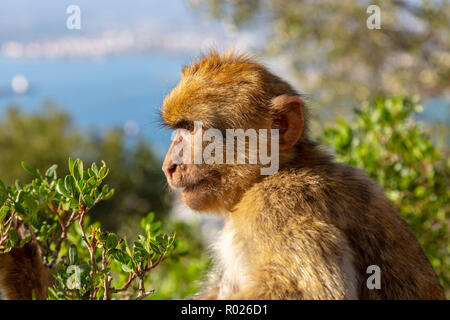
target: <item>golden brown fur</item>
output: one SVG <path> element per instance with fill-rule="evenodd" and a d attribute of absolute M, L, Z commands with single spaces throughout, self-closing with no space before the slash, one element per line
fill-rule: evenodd
<path fill-rule="evenodd" d="M 0 286 L 3 299 L 16 300 L 29 300 L 33 298 L 33 293 L 35 299 L 41 300 L 47 298 L 47 290 L 50 283 L 50 275 L 47 268 L 43 265 L 37 243 L 33 241 L 26 244 L 21 248 L 14 248 L 8 253 L 4 254 L 0 254 Z"/>
<path fill-rule="evenodd" d="M 288 84 L 272 74 L 264 67 L 246 56 L 213 52 L 183 69 L 181 81 L 165 99 L 162 110 L 162 117 L 167 124 L 175 128 L 189 128 L 189 123 L 200 119 L 206 128 L 269 128 L 280 128 L 280 170 L 273 175 L 260 176 L 260 165 L 173 164 L 170 156 L 177 141 L 173 142 L 163 166 L 170 185 L 175 188 L 183 188 L 182 199 L 190 208 L 205 212 L 215 211 L 225 215 L 225 226 L 216 244 L 216 265 L 202 292 L 196 296 L 200 299 L 444 299 L 444 294 L 436 275 L 406 222 L 395 212 L 379 187 L 359 170 L 334 161 L 309 139 L 307 132 L 307 111 L 300 96 Z M 366 281 L 369 276 L 366 271 L 371 264 L 381 268 L 381 289 L 368 289 Z"/>

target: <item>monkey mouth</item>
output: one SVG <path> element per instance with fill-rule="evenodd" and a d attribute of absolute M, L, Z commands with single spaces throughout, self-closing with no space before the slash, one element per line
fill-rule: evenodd
<path fill-rule="evenodd" d="M 197 182 L 190 184 L 184 186 L 180 188 L 181 192 L 190 192 L 199 191 L 199 189 L 203 187 L 207 184 L 207 180 L 206 179 L 202 179 Z"/>

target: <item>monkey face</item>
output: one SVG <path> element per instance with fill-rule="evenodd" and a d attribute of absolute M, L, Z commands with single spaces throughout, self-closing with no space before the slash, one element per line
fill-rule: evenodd
<path fill-rule="evenodd" d="M 209 134 L 202 131 L 178 129 L 165 158 L 162 169 L 166 176 L 169 186 L 173 189 L 181 191 L 181 198 L 188 207 L 197 211 L 220 213 L 224 211 L 230 211 L 239 198 L 241 191 L 247 188 L 257 174 L 258 165 L 240 165 L 233 163 L 223 163 L 228 146 L 209 144 L 202 139 Z M 216 146 L 212 152 L 207 152 L 211 145 Z"/>
<path fill-rule="evenodd" d="M 303 130 L 302 104 L 299 97 L 291 87 L 273 75 L 263 67 L 252 62 L 244 56 L 236 58 L 231 55 L 221 56 L 212 52 L 209 57 L 202 58 L 199 62 L 183 69 L 181 80 L 164 100 L 161 113 L 164 124 L 176 130 L 176 134 L 168 151 L 162 168 L 171 187 L 181 191 L 181 198 L 188 207 L 198 211 L 231 211 L 242 195 L 254 183 L 266 175 L 276 173 L 285 162 L 291 161 L 294 154 L 294 147 L 299 140 Z M 216 141 L 218 136 L 225 142 L 210 149 L 208 141 Z M 228 143 L 228 131 L 233 131 L 232 144 Z M 196 129 L 196 122 L 201 122 L 201 130 Z M 261 130 L 265 131 L 265 135 L 261 135 Z M 240 152 L 238 144 L 243 146 Z"/>
<path fill-rule="evenodd" d="M 162 169 L 166 176 L 168 184 L 172 189 L 181 191 L 181 197 L 184 203 L 192 209 L 199 211 L 213 210 L 213 208 L 217 202 L 216 196 L 220 182 L 220 174 L 209 165 L 202 163 L 195 163 L 195 154 L 194 139 L 195 133 L 187 130 L 182 132 L 183 129 L 177 129 L 175 136 L 165 158 Z"/>

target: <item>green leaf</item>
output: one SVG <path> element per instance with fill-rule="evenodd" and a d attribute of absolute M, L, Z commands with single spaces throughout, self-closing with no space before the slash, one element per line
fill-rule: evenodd
<path fill-rule="evenodd" d="M 160 230 L 161 226 L 161 222 L 159 221 L 157 222 L 156 222 L 151 225 L 150 232 L 151 234 L 155 234 Z"/>
<path fill-rule="evenodd" d="M 114 249 L 118 244 L 118 237 L 113 233 L 109 233 L 107 237 L 106 244 L 106 248 L 109 249 Z"/>
<path fill-rule="evenodd" d="M 102 188 L 101 194 L 102 193 L 104 195 L 106 195 L 109 191 L 108 185 L 106 184 L 104 184 Z"/>
<path fill-rule="evenodd" d="M 26 207 L 32 210 L 36 209 L 38 206 L 38 205 L 34 199 L 30 194 L 24 192 L 23 199 L 26 205 Z"/>
<path fill-rule="evenodd" d="M 102 300 L 104 295 L 104 288 L 102 287 L 98 290 L 97 295 L 97 300 Z"/>
<path fill-rule="evenodd" d="M 157 243 L 163 245 L 161 246 L 166 246 L 168 242 L 168 237 L 165 233 L 164 235 L 158 235 L 155 239 Z"/>
<path fill-rule="evenodd" d="M 70 175 L 68 175 L 65 177 L 64 184 L 65 188 L 69 194 L 74 195 L 75 195 L 76 191 L 76 185 L 74 177 Z"/>
<path fill-rule="evenodd" d="M 64 182 L 60 179 L 59 179 L 57 184 L 56 191 L 61 194 L 65 197 L 67 198 L 70 197 L 70 196 L 65 187 L 65 186 Z"/>
<path fill-rule="evenodd" d="M 0 192 L 7 190 L 6 189 L 5 185 L 4 184 L 0 178 Z"/>
<path fill-rule="evenodd" d="M 2 206 L 0 209 L 0 223 L 2 223 L 2 221 L 6 216 L 10 210 L 11 209 L 7 206 Z"/>
<path fill-rule="evenodd" d="M 69 162 L 68 166 L 69 164 L 69 171 L 71 174 L 72 175 L 73 175 L 74 163 L 73 159 L 72 159 L 70 156 L 68 162 Z"/>
<path fill-rule="evenodd" d="M 147 258 L 150 253 L 145 249 L 142 243 L 138 242 L 134 242 L 133 249 L 134 254 L 135 258 Z"/>
<path fill-rule="evenodd" d="M 87 184 L 92 187 L 96 184 L 96 179 L 94 176 L 92 177 L 87 180 Z"/>
<path fill-rule="evenodd" d="M 90 270 L 91 269 L 89 265 L 87 264 L 82 264 L 79 266 L 80 268 L 81 273 L 88 273 Z"/>
<path fill-rule="evenodd" d="M 117 249 L 112 249 L 108 251 L 108 254 L 112 256 L 114 259 L 123 264 L 127 264 L 131 261 L 131 257 L 128 254 L 121 250 Z"/>
<path fill-rule="evenodd" d="M 10 228 L 9 234 L 9 238 L 11 242 L 11 245 L 14 246 L 19 242 L 19 236 L 17 232 L 13 227 L 11 230 Z"/>
<path fill-rule="evenodd" d="M 94 201 L 92 197 L 90 195 L 86 194 L 85 196 L 84 194 L 84 199 L 85 203 L 88 207 L 92 207 L 94 205 Z"/>
<path fill-rule="evenodd" d="M 7 241 L 8 244 L 5 249 L 1 250 L 0 249 L 0 254 L 2 254 L 10 252 L 12 249 L 11 245 L 10 247 L 9 245 L 10 241 Z"/>
<path fill-rule="evenodd" d="M 21 190 L 22 188 L 22 186 L 19 180 L 17 178 L 15 181 L 15 186 L 17 190 Z"/>
<path fill-rule="evenodd" d="M 141 226 L 145 231 L 148 225 L 149 227 L 154 220 L 155 215 L 154 212 L 150 212 L 148 215 L 141 220 Z"/>
<path fill-rule="evenodd" d="M 138 238 L 141 243 L 146 243 L 146 237 L 142 235 L 138 235 Z"/>
<path fill-rule="evenodd" d="M 56 180 L 57 176 L 56 170 L 58 167 L 59 166 L 55 164 L 48 168 L 45 174 L 45 177 L 48 179 L 52 180 Z"/>
<path fill-rule="evenodd" d="M 151 241 L 150 244 L 151 249 L 156 253 L 159 254 L 161 254 L 161 251 L 159 247 L 155 242 Z"/>
<path fill-rule="evenodd" d="M 107 168 L 103 166 L 100 170 L 98 176 L 100 179 L 104 179 L 108 173 Z"/>
<path fill-rule="evenodd" d="M 62 203 L 62 207 L 63 211 L 68 211 L 70 208 L 70 201 L 67 201 Z"/>
<path fill-rule="evenodd" d="M 93 171 L 96 176 L 98 176 L 99 171 L 98 167 L 94 161 L 91 166 L 91 170 Z"/>
<path fill-rule="evenodd" d="M 79 179 L 81 180 L 78 180 L 78 189 L 80 192 L 84 192 L 83 191 L 85 188 L 86 184 L 84 180 L 83 179 Z"/>
<path fill-rule="evenodd" d="M 114 194 L 115 190 L 114 192 L 114 189 L 111 189 L 107 194 L 103 196 L 103 200 L 107 200 L 111 198 Z"/>
<path fill-rule="evenodd" d="M 71 244 L 69 248 L 69 261 L 71 265 L 73 265 L 77 264 L 78 258 L 78 252 L 77 247 L 73 244 Z"/>
<path fill-rule="evenodd" d="M 99 189 L 95 188 L 93 193 L 93 197 L 94 197 L 96 201 L 99 200 L 101 200 L 101 198 L 99 198 L 99 194 L 100 195 L 98 190 Z"/>
<path fill-rule="evenodd" d="M 33 175 L 38 175 L 37 170 L 33 168 L 28 165 L 23 161 L 22 160 L 21 164 L 24 169 L 24 170 Z"/>
<path fill-rule="evenodd" d="M 72 175 L 77 182 L 81 179 L 83 178 L 83 164 L 81 160 L 80 159 L 76 159 L 73 166 L 73 170 Z"/>
<path fill-rule="evenodd" d="M 108 233 L 106 232 L 102 232 L 99 237 L 99 240 L 102 242 L 106 242 L 108 237 Z"/>
<path fill-rule="evenodd" d="M 131 267 L 126 264 L 122 264 L 122 270 L 125 272 L 130 273 L 134 272 L 134 271 Z"/>
<path fill-rule="evenodd" d="M 70 202 L 70 208 L 73 209 L 77 208 L 79 204 L 79 202 L 76 198 L 72 198 L 72 200 Z"/>
<path fill-rule="evenodd" d="M 77 168 L 78 170 L 78 175 L 81 177 L 79 178 L 83 178 L 84 169 L 83 167 L 83 163 L 81 159 L 80 161 L 79 159 Z"/>
<path fill-rule="evenodd" d="M 125 238 L 124 236 L 123 241 L 125 245 L 125 248 L 128 255 L 131 256 L 132 254 L 131 250 L 130 250 L 127 240 L 126 236 Z"/>

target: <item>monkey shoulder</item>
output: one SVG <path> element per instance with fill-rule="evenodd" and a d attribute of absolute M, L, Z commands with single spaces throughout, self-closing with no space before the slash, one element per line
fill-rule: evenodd
<path fill-rule="evenodd" d="M 276 232 L 280 234 L 289 235 L 289 231 L 293 232 L 311 229 L 327 229 L 331 232 L 322 231 L 326 234 L 338 231 L 354 242 L 356 246 L 362 239 L 379 248 L 379 241 L 386 243 L 386 237 L 399 239 L 404 238 L 413 239 L 409 226 L 391 206 L 380 187 L 360 170 L 341 163 L 329 164 L 303 168 L 290 168 L 281 170 L 272 176 L 268 176 L 248 190 L 237 207 L 236 219 L 241 226 L 252 226 L 252 230 L 260 230 L 265 233 Z"/>
<path fill-rule="evenodd" d="M 367 213 L 369 205 L 374 198 L 383 200 L 383 196 L 376 184 L 358 169 L 339 163 L 305 168 L 292 168 L 281 170 L 277 173 L 264 179 L 253 187 L 245 196 L 244 202 L 251 202 L 254 210 L 267 215 L 274 215 L 278 217 L 289 219 L 302 216 L 307 216 L 326 221 L 333 219 L 339 219 L 341 215 L 347 215 L 352 212 L 358 215 Z"/>

